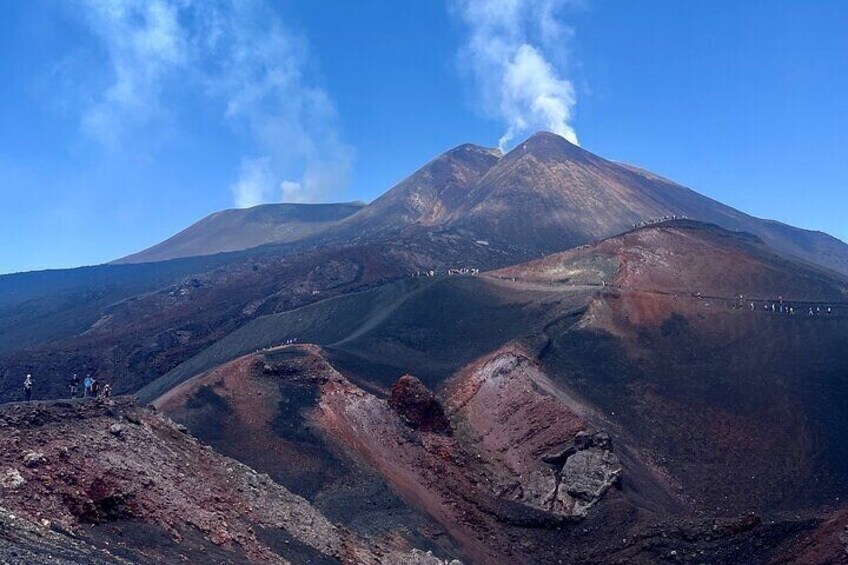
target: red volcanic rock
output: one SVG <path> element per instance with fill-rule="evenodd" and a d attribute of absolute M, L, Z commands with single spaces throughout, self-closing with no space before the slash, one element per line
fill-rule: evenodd
<path fill-rule="evenodd" d="M 333 563 L 377 565 L 384 563 L 436 565 L 444 562 L 423 552 L 411 552 L 409 547 L 370 547 L 376 538 L 363 539 L 334 525 L 317 509 L 267 476 L 217 453 L 177 428 L 176 424 L 136 404 L 133 398 L 119 397 L 111 399 L 20 403 L 0 406 L 0 563 L 145 563 L 149 562 L 266 563 Z"/>
<path fill-rule="evenodd" d="M 431 432 L 450 435 L 451 431 L 450 424 L 438 399 L 419 379 L 410 375 L 404 375 L 394 384 L 391 390 L 391 396 L 388 402 L 394 411 L 412 428 L 424 432 Z"/>

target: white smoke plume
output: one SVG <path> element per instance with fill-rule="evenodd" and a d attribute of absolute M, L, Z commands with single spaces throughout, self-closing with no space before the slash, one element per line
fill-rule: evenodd
<path fill-rule="evenodd" d="M 112 81 L 83 112 L 83 128 L 106 146 L 117 146 L 133 135 L 133 126 L 148 127 L 167 120 L 165 92 L 195 89 L 205 102 L 221 104 L 223 118 L 244 138 L 251 154 L 243 156 L 237 180 L 231 187 L 236 206 L 246 207 L 282 199 L 301 202 L 323 200 L 335 194 L 347 181 L 353 150 L 339 138 L 335 107 L 326 92 L 309 77 L 312 64 L 306 39 L 288 29 L 265 0 L 81 0 L 89 28 L 101 42 L 109 59 Z"/>
<path fill-rule="evenodd" d="M 233 194 L 235 205 L 240 208 L 252 207 L 268 201 L 269 195 L 274 193 L 275 177 L 270 164 L 270 159 L 265 157 L 251 159 L 243 158 L 241 163 L 238 181 L 231 187 Z"/>
<path fill-rule="evenodd" d="M 576 96 L 573 83 L 562 75 L 561 69 L 566 64 L 567 44 L 572 31 L 560 22 L 559 13 L 570 0 L 454 0 L 453 9 L 468 28 L 469 36 L 460 54 L 461 65 L 471 76 L 487 113 L 504 121 L 507 129 L 498 142 L 503 151 L 519 136 L 541 129 L 561 135 L 573 143 L 578 144 L 577 135 L 572 125 Z"/>

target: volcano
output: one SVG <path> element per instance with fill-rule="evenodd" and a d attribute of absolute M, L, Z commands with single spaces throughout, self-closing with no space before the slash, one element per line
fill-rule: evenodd
<path fill-rule="evenodd" d="M 367 206 L 340 205 L 316 209 L 281 204 L 247 212 L 228 211 L 207 219 L 158 246 L 126 258 L 122 262 L 145 261 L 239 249 L 266 244 L 299 242 L 303 245 L 318 245 L 341 241 L 377 239 L 408 233 L 439 230 L 532 253 L 551 253 L 613 236 L 640 224 L 665 218 L 683 217 L 757 235 L 774 248 L 837 271 L 848 273 L 848 245 L 828 235 L 752 217 L 642 169 L 605 160 L 552 133 L 538 132 L 504 156 L 499 150 L 465 144 L 441 154 Z M 308 209 L 310 222 L 302 219 Z"/>
<path fill-rule="evenodd" d="M 438 156 L 369 205 L 275 205 L 213 215 L 164 243 L 114 264 L 0 277 L 0 399 L 19 400 L 21 375 L 33 374 L 35 403 L 0 406 L 0 480 L 0 559 L 31 563 L 47 551 L 68 561 L 133 562 L 185 559 L 200 551 L 212 562 L 471 563 L 834 563 L 844 559 L 848 488 L 848 255 L 845 244 L 832 237 L 749 216 L 650 173 L 606 160 L 551 134 L 540 132 L 508 153 L 466 144 Z M 121 395 L 136 396 L 112 401 L 62 401 L 73 373 L 91 373 Z"/>

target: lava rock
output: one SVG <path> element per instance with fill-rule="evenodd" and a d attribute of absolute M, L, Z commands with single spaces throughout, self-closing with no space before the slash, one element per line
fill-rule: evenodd
<path fill-rule="evenodd" d="M 578 452 L 567 460 L 563 469 L 563 483 L 560 488 L 565 487 L 567 493 L 577 500 L 587 503 L 592 503 L 601 497 L 606 490 L 616 482 L 621 472 L 621 467 L 617 456 L 611 452 L 598 449 L 589 449 Z"/>
<path fill-rule="evenodd" d="M 577 451 L 573 445 L 559 451 L 543 455 L 541 458 L 544 463 L 557 467 L 562 467 L 566 460 Z"/>
<path fill-rule="evenodd" d="M 18 470 L 13 468 L 9 468 L 2 473 L 0 473 L 0 486 L 6 489 L 13 490 L 21 487 L 27 482 Z"/>
<path fill-rule="evenodd" d="M 125 420 L 132 424 L 137 425 L 141 425 L 141 421 L 139 417 L 135 414 L 131 413 L 128 413 L 124 415 Z"/>
<path fill-rule="evenodd" d="M 596 432 L 592 437 L 592 444 L 593 446 L 603 450 L 612 450 L 612 441 L 610 437 L 607 433 L 603 432 Z"/>
<path fill-rule="evenodd" d="M 29 451 L 24 455 L 23 460 L 24 465 L 29 468 L 33 468 L 38 466 L 46 462 L 46 458 L 44 454 L 40 452 Z"/>
<path fill-rule="evenodd" d="M 585 431 L 579 431 L 575 436 L 573 442 L 574 448 L 578 451 L 590 448 L 592 444 L 593 439 L 591 434 Z"/>
<path fill-rule="evenodd" d="M 554 474 L 538 486 L 541 493 L 544 488 L 548 494 L 544 497 L 547 507 L 552 511 L 576 518 L 584 518 L 590 509 L 603 497 L 607 490 L 618 482 L 622 471 L 620 460 L 612 451 L 612 442 L 610 436 L 604 432 L 589 433 L 583 430 L 575 434 L 572 445 L 558 452 L 544 455 L 542 461 L 555 467 Z"/>
<path fill-rule="evenodd" d="M 441 404 L 434 394 L 418 379 L 410 375 L 404 375 L 393 385 L 389 402 L 390 407 L 403 419 L 405 423 L 414 429 L 424 432 L 431 432 L 449 435 L 453 432 Z"/>

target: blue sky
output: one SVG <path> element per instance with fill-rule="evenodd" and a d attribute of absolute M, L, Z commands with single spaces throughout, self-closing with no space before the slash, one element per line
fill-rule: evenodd
<path fill-rule="evenodd" d="M 223 208 L 278 200 L 371 200 L 433 156 L 461 142 L 511 146 L 536 129 L 551 129 L 577 139 L 589 151 L 650 169 L 751 214 L 848 237 L 848 111 L 848 2 L 532 0 L 295 1 L 161 0 L 117 2 L 36 0 L 4 3 L 0 25 L 0 273 L 101 263 L 154 244 L 207 214 Z"/>

